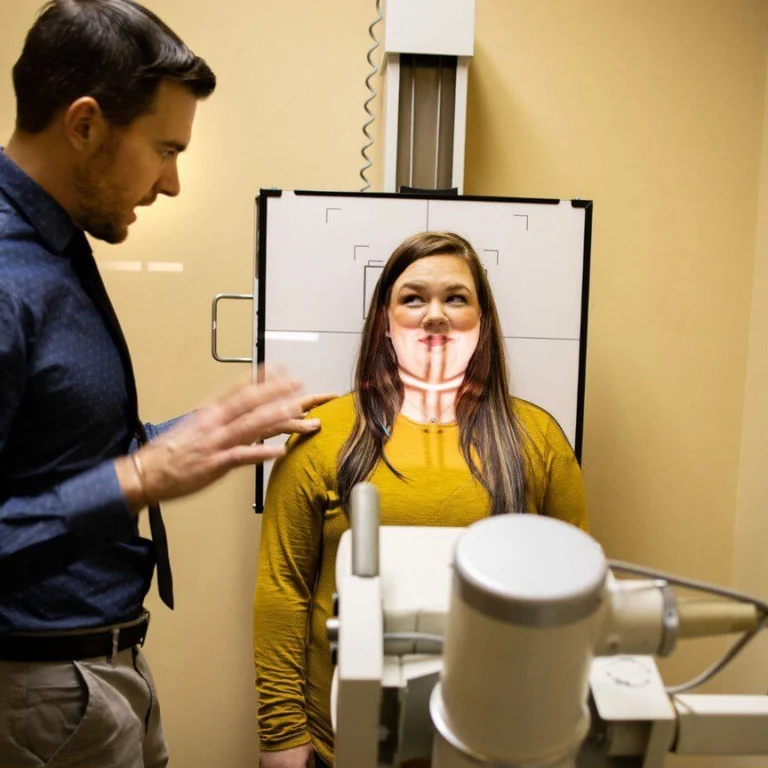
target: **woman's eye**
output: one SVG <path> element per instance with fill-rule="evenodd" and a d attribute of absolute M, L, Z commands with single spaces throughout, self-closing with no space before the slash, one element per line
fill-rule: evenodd
<path fill-rule="evenodd" d="M 419 295 L 415 294 L 405 296 L 402 300 L 404 304 L 409 305 L 424 303 L 422 299 Z"/>
<path fill-rule="evenodd" d="M 462 305 L 467 303 L 466 297 L 459 295 L 455 295 L 448 298 L 448 304 L 457 304 Z"/>

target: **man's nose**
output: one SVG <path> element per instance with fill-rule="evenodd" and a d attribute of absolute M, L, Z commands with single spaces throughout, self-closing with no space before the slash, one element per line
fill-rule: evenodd
<path fill-rule="evenodd" d="M 163 173 L 159 181 L 157 191 L 161 194 L 172 197 L 178 196 L 180 192 L 180 182 L 176 163 L 175 161 L 167 165 L 169 166 L 163 170 Z"/>

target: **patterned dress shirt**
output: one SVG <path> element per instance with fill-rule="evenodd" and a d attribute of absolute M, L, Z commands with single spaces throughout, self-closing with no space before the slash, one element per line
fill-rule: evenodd
<path fill-rule="evenodd" d="M 118 351 L 99 311 L 82 288 L 69 259 L 72 244 L 87 243 L 66 212 L 0 150 L 0 634 L 17 630 L 40 631 L 102 626 L 137 618 L 151 582 L 155 560 L 153 542 L 139 536 L 118 482 L 112 460 L 130 450 L 132 441 L 126 375 Z M 175 422 L 147 427 L 150 438 Z"/>

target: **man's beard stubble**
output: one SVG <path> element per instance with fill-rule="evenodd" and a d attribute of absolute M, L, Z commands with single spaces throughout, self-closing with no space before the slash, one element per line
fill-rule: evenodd
<path fill-rule="evenodd" d="M 128 235 L 127 224 L 122 221 L 124 204 L 117 181 L 114 177 L 114 171 L 121 142 L 120 137 L 113 132 L 106 138 L 93 157 L 74 170 L 73 182 L 78 195 L 79 209 L 79 219 L 76 223 L 84 230 L 96 238 L 111 244 L 116 244 L 124 241 Z"/>

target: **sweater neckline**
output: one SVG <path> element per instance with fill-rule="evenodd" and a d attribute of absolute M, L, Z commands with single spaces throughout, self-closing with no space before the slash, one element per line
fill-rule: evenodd
<path fill-rule="evenodd" d="M 401 419 L 406 423 L 412 426 L 420 429 L 427 428 L 433 428 L 437 429 L 442 428 L 457 428 L 458 424 L 456 420 L 445 422 L 417 421 L 405 415 L 401 412 L 399 412 L 396 418 Z"/>

